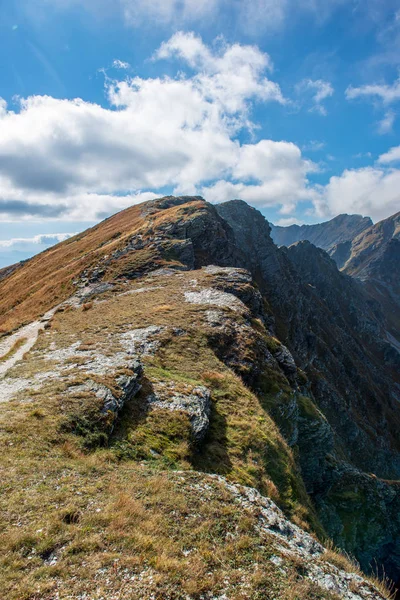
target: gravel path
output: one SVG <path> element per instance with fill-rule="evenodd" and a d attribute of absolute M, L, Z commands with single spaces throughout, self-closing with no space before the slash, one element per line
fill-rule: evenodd
<path fill-rule="evenodd" d="M 23 358 L 24 354 L 32 348 L 37 340 L 40 331 L 43 330 L 47 322 L 50 321 L 58 307 L 55 307 L 49 311 L 39 320 L 33 322 L 23 327 L 0 342 L 0 358 L 8 353 L 19 340 L 23 339 L 27 340 L 5 361 L 0 363 L 0 381 L 6 374 L 17 362 Z M 1 392 L 1 382 L 0 385 L 0 401 L 2 401 Z"/>

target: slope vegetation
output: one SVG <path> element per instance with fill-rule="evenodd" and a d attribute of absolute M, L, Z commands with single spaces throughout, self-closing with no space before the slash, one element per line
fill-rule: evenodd
<path fill-rule="evenodd" d="M 102 598 L 277 598 L 375 599 L 390 595 L 361 576 L 353 564 L 317 543 L 330 540 L 356 555 L 365 571 L 373 559 L 396 579 L 399 551 L 398 437 L 399 413 L 392 370 L 382 367 L 379 354 L 385 351 L 382 315 L 357 283 L 339 272 L 326 254 L 307 244 L 280 251 L 269 237 L 268 225 L 259 212 L 238 201 L 215 208 L 198 198 L 166 198 L 131 208 L 20 266 L 0 282 L 4 356 L 27 327 L 38 322 L 37 339 L 29 352 L 8 363 L 0 383 L 1 472 L 5 484 L 1 500 L 1 586 L 9 599 Z"/>

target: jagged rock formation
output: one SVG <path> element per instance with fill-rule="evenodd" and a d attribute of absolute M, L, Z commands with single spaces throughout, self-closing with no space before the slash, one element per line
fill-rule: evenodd
<path fill-rule="evenodd" d="M 359 215 L 353 215 L 341 214 L 329 221 L 323 223 L 312 225 L 293 225 L 285 227 L 277 226 L 271 224 L 271 237 L 278 246 L 289 246 L 296 242 L 305 240 L 310 242 L 316 246 L 328 251 L 334 247 L 352 240 L 371 226 L 372 222 L 370 218 Z"/>
<path fill-rule="evenodd" d="M 350 274 L 363 280 L 372 278 L 384 281 L 389 285 L 398 283 L 398 263 L 400 235 L 400 212 L 392 216 L 369 227 L 359 235 L 353 238 L 349 253 L 345 263 L 345 271 Z"/>
<path fill-rule="evenodd" d="M 1 407 L 7 452 L 3 456 L 5 469 L 13 465 L 2 507 L 10 520 L 23 519 L 25 537 L 15 540 L 8 525 L 3 547 L 27 573 L 19 585 L 31 590 L 44 561 L 54 555 L 67 573 L 61 580 L 46 572 L 43 585 L 78 586 L 81 594 L 90 581 L 105 579 L 96 566 L 101 552 L 117 552 L 118 561 L 131 557 L 128 539 L 136 510 L 126 498 L 122 503 L 109 486 L 109 477 L 134 478 L 137 497 L 146 494 L 137 483 L 152 480 L 146 469 L 184 469 L 179 508 L 166 510 L 193 518 L 192 507 L 209 484 L 190 484 L 193 471 L 218 474 L 234 484 L 243 484 L 273 498 L 286 513 L 280 535 L 293 529 L 287 518 L 323 537 L 327 534 L 356 557 L 366 571 L 373 560 L 395 579 L 400 571 L 399 423 L 398 357 L 387 340 L 385 319 L 378 305 L 357 281 L 340 272 L 326 253 L 305 241 L 281 250 L 271 241 L 269 225 L 258 211 L 237 200 L 214 207 L 199 198 L 165 198 L 128 209 L 26 263 L 0 282 L 1 326 L 6 332 L 33 320 L 56 304 L 60 305 L 28 355 L 9 369 L 0 383 Z M 110 515 L 100 541 L 85 546 L 79 525 L 71 530 L 67 522 L 60 526 L 59 503 L 75 497 L 66 483 L 59 498 L 55 481 L 73 468 L 79 472 L 82 486 L 91 481 L 90 465 L 99 460 L 100 485 L 90 489 L 102 506 L 112 500 L 116 517 Z M 332 591 L 344 599 L 379 598 L 379 593 L 358 580 L 330 570 L 316 573 L 310 566 L 311 557 L 299 552 L 302 584 L 317 585 L 304 591 L 304 598 L 333 598 Z M 163 545 L 159 534 L 156 548 L 143 528 L 141 542 L 146 559 L 136 567 L 157 581 L 162 575 Z M 201 593 L 205 599 L 231 591 L 217 582 L 220 567 L 209 567 L 198 537 L 193 545 L 193 568 L 214 572 L 215 584 Z M 274 574 L 274 583 L 241 582 L 239 598 L 286 597 Z M 22 482 L 31 494 L 30 505 L 16 513 L 12 500 Z M 83 545 L 90 557 L 89 576 L 70 557 Z M 44 503 L 46 520 L 53 524 L 45 536 L 50 552 L 42 550 L 40 505 Z M 185 561 L 187 541 L 178 554 L 168 555 L 166 571 Z M 293 558 L 284 553 L 272 563 L 290 574 Z M 163 597 L 185 598 L 181 577 L 178 588 L 162 588 Z M 48 481 L 47 495 L 36 496 L 35 472 Z M 249 492 L 233 491 L 228 492 L 243 496 L 243 510 L 248 510 Z M 267 500 L 257 499 L 262 511 L 272 507 Z M 151 582 L 146 589 L 147 598 L 156 590 Z M 193 511 L 205 519 L 204 506 Z M 11 567 L 7 586 L 16 574 Z M 120 506 L 129 506 L 129 519 Z M 41 286 L 34 281 L 41 274 Z"/>
<path fill-rule="evenodd" d="M 368 228 L 349 242 L 339 244 L 331 250 L 331 255 L 341 269 L 346 273 L 360 280 L 369 294 L 379 302 L 387 320 L 387 339 L 398 352 L 400 347 L 400 212 Z M 390 362 L 390 353 L 386 359 Z"/>

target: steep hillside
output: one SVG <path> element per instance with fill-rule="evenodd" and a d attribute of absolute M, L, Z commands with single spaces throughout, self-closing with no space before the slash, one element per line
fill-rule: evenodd
<path fill-rule="evenodd" d="M 379 301 L 387 318 L 390 332 L 389 333 L 397 339 L 392 340 L 396 346 L 400 347 L 400 212 L 370 227 L 354 239 L 351 244 L 341 244 L 332 250 L 332 257 L 344 272 L 362 281 L 369 293 Z"/>
<path fill-rule="evenodd" d="M 271 237 L 278 246 L 289 246 L 296 242 L 305 240 L 327 251 L 331 250 L 336 245 L 350 241 L 371 226 L 372 222 L 370 218 L 359 215 L 352 215 L 342 214 L 327 222 L 313 225 L 293 225 L 286 227 L 275 226 L 271 224 Z"/>
<path fill-rule="evenodd" d="M 3 338 L 0 342 L 0 415 L 2 480 L 6 482 L 1 499 L 1 585 L 9 599 L 102 598 L 271 598 L 294 599 L 381 598 L 384 593 L 362 578 L 342 556 L 326 550 L 315 540 L 332 541 L 356 556 L 366 572 L 372 564 L 396 580 L 400 574 L 399 410 L 397 352 L 385 363 L 381 357 L 389 355 L 384 316 L 359 284 L 340 272 L 325 253 L 306 243 L 280 250 L 272 243 L 267 223 L 260 213 L 239 200 L 215 207 L 198 198 L 167 198 L 133 207 L 25 263 L 0 282 Z"/>
<path fill-rule="evenodd" d="M 351 246 L 351 252 L 346 262 L 345 269 L 348 273 L 361 279 L 374 278 L 384 280 L 390 285 L 399 281 L 398 275 L 398 271 L 393 272 L 393 268 L 398 266 L 396 259 L 398 245 L 400 242 L 400 212 L 370 227 L 354 239 Z"/>

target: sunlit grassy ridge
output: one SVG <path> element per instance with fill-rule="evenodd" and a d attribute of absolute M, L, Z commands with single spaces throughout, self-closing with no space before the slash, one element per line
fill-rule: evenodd
<path fill-rule="evenodd" d="M 130 237 L 141 232 L 145 241 L 163 223 L 177 219 L 189 218 L 188 209 L 197 210 L 203 208 L 204 202 L 194 199 L 183 206 L 174 206 L 150 215 L 142 213 L 145 204 L 137 205 L 116 214 L 98 225 L 59 244 L 34 257 L 22 265 L 0 283 L 0 333 L 5 333 L 33 320 L 73 294 L 76 289 L 74 282 L 84 270 L 96 266 L 102 258 L 125 246 Z M 118 278 L 122 272 L 145 269 L 147 265 L 162 266 L 166 261 L 154 250 L 144 248 L 119 259 L 108 268 L 109 278 Z"/>

